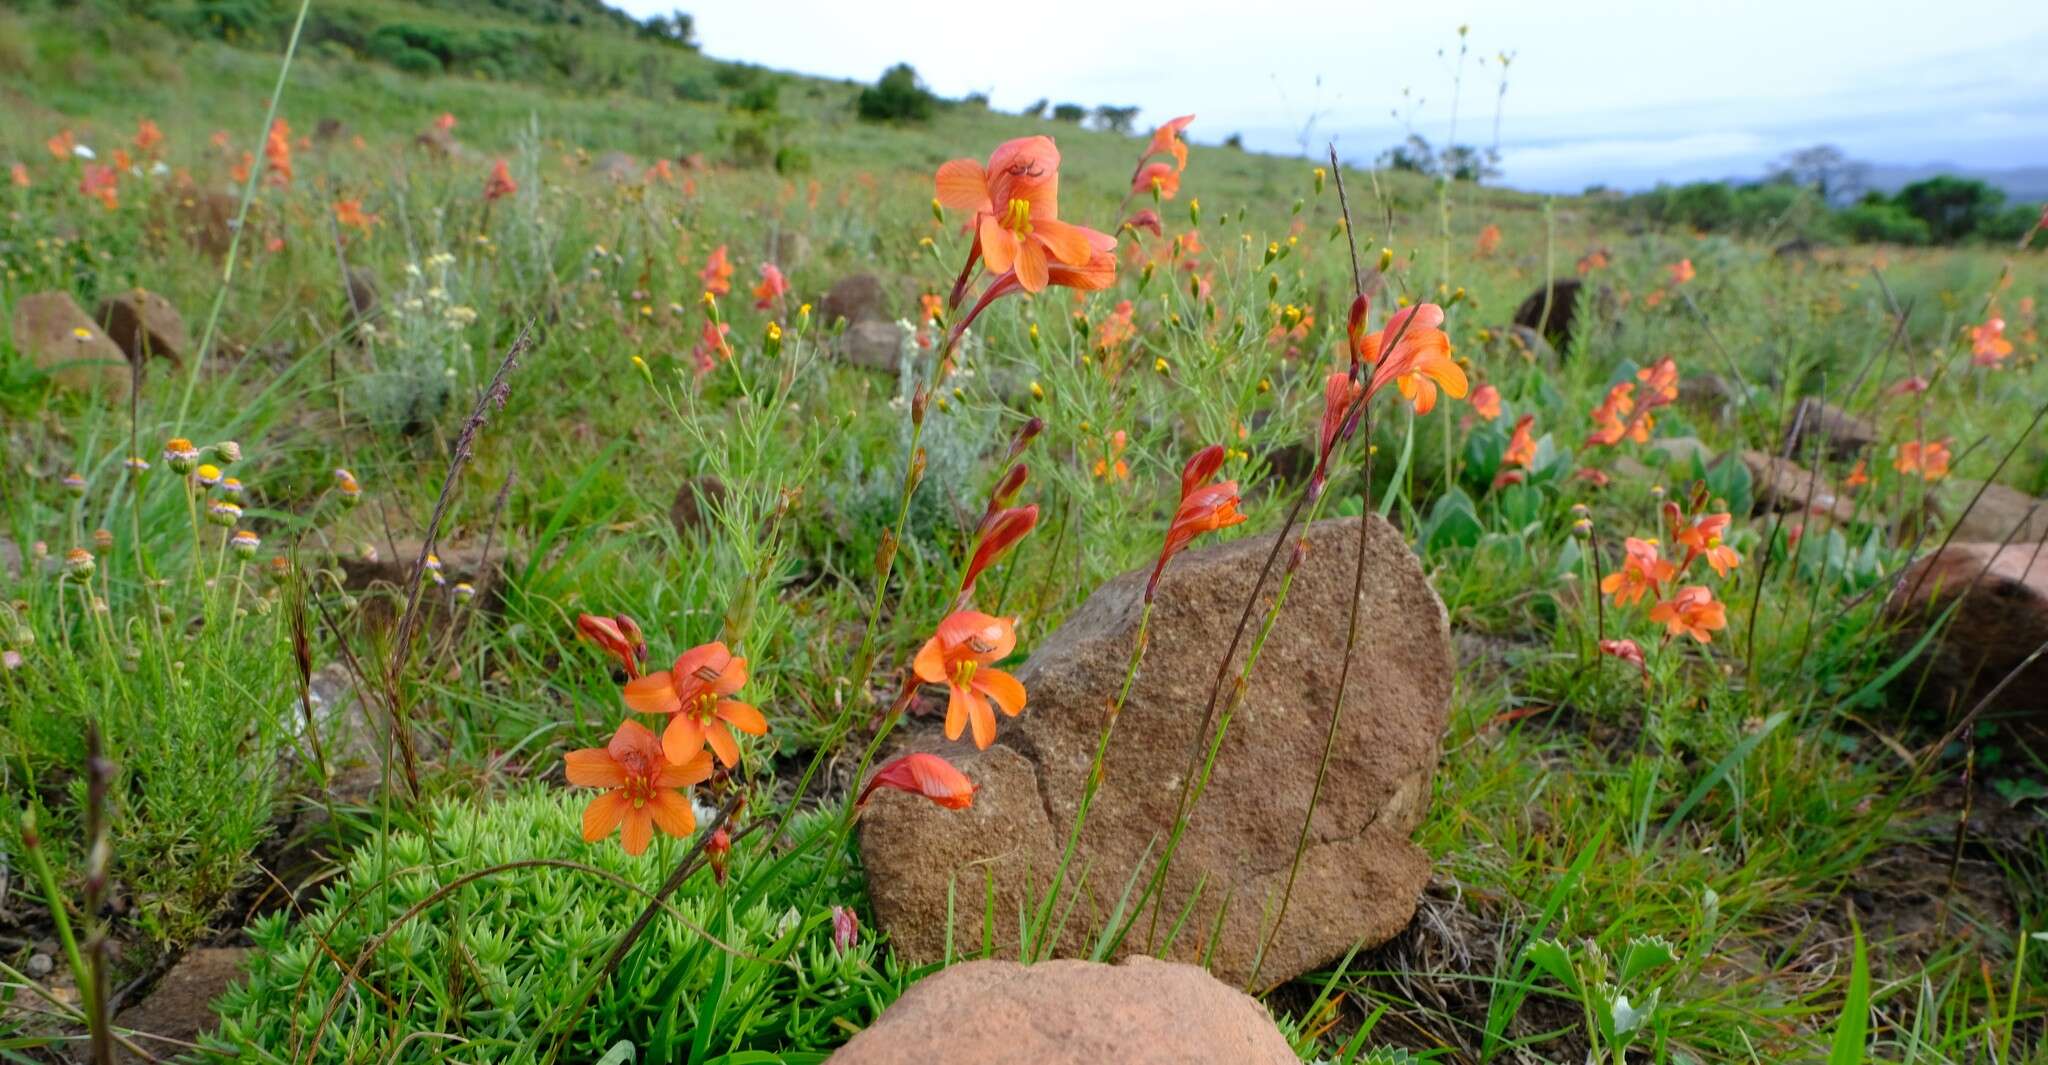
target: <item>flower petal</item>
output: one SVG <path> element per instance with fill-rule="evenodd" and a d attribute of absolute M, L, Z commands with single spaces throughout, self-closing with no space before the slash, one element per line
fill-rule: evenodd
<path fill-rule="evenodd" d="M 996 731 L 996 723 L 994 714 L 987 700 L 976 691 L 967 695 L 969 717 L 974 741 L 978 749 L 985 749 L 993 742 Z"/>
<path fill-rule="evenodd" d="M 715 721 L 703 729 L 703 736 L 723 764 L 728 767 L 738 766 L 740 753 L 738 745 L 730 730 L 721 722 Z"/>
<path fill-rule="evenodd" d="M 705 728 L 696 721 L 684 715 L 679 714 L 671 718 L 662 738 L 663 751 L 668 761 L 679 766 L 687 766 L 693 758 L 702 753 L 705 744 Z"/>
<path fill-rule="evenodd" d="M 622 691 L 624 701 L 631 710 L 643 713 L 674 713 L 681 709 L 681 701 L 674 688 L 670 672 L 659 671 L 628 681 Z"/>
<path fill-rule="evenodd" d="M 1004 229 L 994 216 L 985 215 L 980 218 L 979 234 L 984 260 L 990 272 L 999 275 L 1010 271 L 1018 251 L 1018 242 L 1010 231 Z"/>
<path fill-rule="evenodd" d="M 622 832 L 622 845 L 627 854 L 636 856 L 644 853 L 652 840 L 653 830 L 653 817 L 646 806 L 638 808 L 629 808 L 623 817 Z"/>
<path fill-rule="evenodd" d="M 603 839 L 617 829 L 626 812 L 631 806 L 631 801 L 623 790 L 613 790 L 594 799 L 587 805 L 582 818 L 582 834 L 586 841 L 594 842 Z"/>
<path fill-rule="evenodd" d="M 1049 282 L 1048 262 L 1045 245 L 1037 240 L 1027 240 L 1020 243 L 1016 251 L 1014 264 L 1019 282 L 1026 291 L 1036 293 L 1044 290 Z"/>
<path fill-rule="evenodd" d="M 988 212 L 991 208 L 988 192 L 986 172 L 978 161 L 971 159 L 955 159 L 940 165 L 935 178 L 936 196 L 942 206 L 952 209 Z"/>
<path fill-rule="evenodd" d="M 611 757 L 606 748 L 589 748 L 569 752 L 564 756 L 566 777 L 570 784 L 587 787 L 617 788 L 625 784 L 626 776 L 623 770 Z"/>
<path fill-rule="evenodd" d="M 913 662 L 913 670 L 919 679 L 929 683 L 938 683 L 946 680 L 947 674 L 943 649 L 937 636 L 926 641 Z"/>
<path fill-rule="evenodd" d="M 766 734 L 768 726 L 764 716 L 754 707 L 748 704 L 731 700 L 724 700 L 717 705 L 716 716 L 738 731 L 757 736 Z"/>
<path fill-rule="evenodd" d="M 978 669 L 973 682 L 975 688 L 982 694 L 993 700 L 1006 716 L 1016 716 L 1024 708 L 1026 701 L 1026 691 L 1020 681 L 1010 674 L 995 669 Z"/>
<path fill-rule="evenodd" d="M 1086 230 L 1081 227 L 1056 220 L 1033 219 L 1032 227 L 1033 235 L 1041 239 L 1056 259 L 1069 265 L 1085 265 L 1094 251 Z"/>
<path fill-rule="evenodd" d="M 650 815 L 655 826 L 671 836 L 686 837 L 694 832 L 696 823 L 694 811 L 690 802 L 677 791 L 666 789 L 659 789 L 645 808 Z"/>
<path fill-rule="evenodd" d="M 944 729 L 946 738 L 950 741 L 957 740 L 961 735 L 967 723 L 972 695 L 968 690 L 956 685 L 949 687 L 949 698 L 947 716 Z"/>
<path fill-rule="evenodd" d="M 709 751 L 701 750 L 684 763 L 672 763 L 664 758 L 660 769 L 655 772 L 654 783 L 659 788 L 686 788 L 709 779 L 713 771 L 713 757 Z"/>

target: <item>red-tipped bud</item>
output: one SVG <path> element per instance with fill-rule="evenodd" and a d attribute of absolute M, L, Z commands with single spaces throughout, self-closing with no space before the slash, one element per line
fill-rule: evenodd
<path fill-rule="evenodd" d="M 1347 320 L 1347 336 L 1353 339 L 1355 348 L 1356 339 L 1361 334 L 1370 308 L 1370 299 L 1363 294 L 1359 294 L 1352 300 Z"/>
<path fill-rule="evenodd" d="M 1011 468 L 993 489 L 982 519 L 976 531 L 977 537 L 986 534 L 993 520 L 1002 509 L 1008 506 L 1028 480 L 1029 473 L 1027 465 L 1019 463 Z"/>
<path fill-rule="evenodd" d="M 966 776 L 944 759 L 936 755 L 917 752 L 904 755 L 884 765 L 863 789 L 855 805 L 864 806 L 875 788 L 885 787 L 921 796 L 944 808 L 955 810 L 971 807 L 976 787 Z"/>
<path fill-rule="evenodd" d="M 1033 416 L 1021 427 L 1013 438 L 1005 461 L 1014 461 L 1036 437 L 1042 433 L 1045 427 L 1044 418 Z"/>
<path fill-rule="evenodd" d="M 1223 464 L 1226 453 L 1222 445 L 1210 445 L 1195 453 L 1184 466 L 1181 481 L 1181 496 L 1183 500 L 1213 479 Z"/>
<path fill-rule="evenodd" d="M 578 628 L 583 636 L 595 643 L 606 653 L 619 662 L 629 678 L 637 678 L 647 652 L 646 644 L 641 630 L 631 618 L 623 614 L 612 617 L 580 614 L 577 621 Z"/>
<path fill-rule="evenodd" d="M 731 838 L 727 828 L 721 825 L 705 843 L 705 855 L 718 884 L 723 885 L 727 878 L 727 870 L 731 849 Z"/>
<path fill-rule="evenodd" d="M 979 576 L 991 565 L 1034 528 L 1039 516 L 1039 508 L 1034 505 L 1000 511 L 985 521 L 983 534 L 967 569 L 961 588 L 962 595 L 972 591 Z"/>
<path fill-rule="evenodd" d="M 860 927 L 858 918 L 854 911 L 847 907 L 833 906 L 831 912 L 832 939 L 835 950 L 844 955 L 858 944 Z"/>
<path fill-rule="evenodd" d="M 1156 237 L 1163 236 L 1163 225 L 1160 217 L 1154 209 L 1146 208 L 1138 211 L 1123 223 L 1124 227 L 1136 230 L 1147 230 Z"/>

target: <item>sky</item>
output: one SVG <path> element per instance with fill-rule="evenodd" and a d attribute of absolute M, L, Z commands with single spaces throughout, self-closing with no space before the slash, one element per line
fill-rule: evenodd
<path fill-rule="evenodd" d="M 870 81 L 895 62 L 909 62 L 941 96 L 985 92 L 997 109 L 1019 110 L 1038 100 L 1139 106 L 1141 126 L 1193 111 L 1192 140 L 1212 144 L 1235 132 L 1257 151 L 1321 153 L 1330 140 L 1348 161 L 1366 162 L 1413 130 L 1439 146 L 1455 134 L 1458 143 L 1492 146 L 1497 102 L 1505 185 L 1573 193 L 1593 184 L 1637 189 L 1661 182 L 1761 175 L 1773 158 L 1815 143 L 1832 143 L 1881 167 L 1944 163 L 1977 171 L 2048 166 L 2048 3 L 2041 0 L 1750 0 L 1630 2 L 1599 0 L 1388 3 L 1383 0 L 1178 0 L 1171 4 L 1105 0 L 1037 0 L 1026 6 L 960 4 L 955 0 L 718 0 L 690 8 L 705 53 L 797 72 Z M 612 0 L 637 16 L 689 6 L 691 0 Z M 1468 26 L 1466 62 L 1458 63 L 1459 26 Z M 1503 96 L 1499 54 L 1510 54 Z"/>

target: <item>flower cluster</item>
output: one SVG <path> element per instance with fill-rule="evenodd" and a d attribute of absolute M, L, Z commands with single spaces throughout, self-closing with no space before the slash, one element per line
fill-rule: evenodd
<path fill-rule="evenodd" d="M 1647 620 L 1665 626 L 1667 640 L 1684 634 L 1703 644 L 1712 642 L 1712 633 L 1727 627 L 1725 606 L 1705 584 L 1684 582 L 1700 561 L 1723 581 L 1741 564 L 1741 557 L 1725 540 L 1732 518 L 1728 512 L 1708 512 L 1702 491 L 1696 493 L 1690 512 L 1673 501 L 1665 502 L 1662 513 L 1672 546 L 1683 551 L 1676 559 L 1665 558 L 1658 539 L 1625 538 L 1623 567 L 1601 579 L 1600 593 L 1611 598 L 1616 607 L 1627 607 L 1647 599 L 1650 603 Z M 1632 640 L 1602 640 L 1601 652 L 1642 665 L 1642 652 Z"/>

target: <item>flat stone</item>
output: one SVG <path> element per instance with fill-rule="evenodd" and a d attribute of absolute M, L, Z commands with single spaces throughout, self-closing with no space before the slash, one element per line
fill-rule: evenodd
<path fill-rule="evenodd" d="M 1003 960 L 980 960 L 947 967 L 912 986 L 882 1016 L 828 1059 L 829 1065 L 1195 1065 L 1295 1065 L 1299 1060 L 1260 1003 L 1193 966 L 1137 957 L 1116 965 L 1058 959 L 1029 966 Z"/>
<path fill-rule="evenodd" d="M 25 354 L 37 368 L 49 373 L 58 387 L 76 391 L 96 391 L 115 401 L 126 401 L 132 381 L 130 364 L 119 346 L 81 309 L 68 292 L 46 292 L 22 296 L 15 301 L 12 313 L 12 339 L 17 350 Z"/>
<path fill-rule="evenodd" d="M 1901 575 L 1884 607 L 1883 616 L 1897 626 L 1892 640 L 1901 653 L 1908 652 L 1953 604 L 1955 615 L 1927 650 L 1925 687 L 1919 687 L 1918 705 L 1949 721 L 1975 706 L 2048 641 L 2048 552 L 2041 543 L 1954 542 L 1932 555 L 1919 559 Z M 2043 751 L 2048 734 L 2048 656 L 2022 670 L 1986 708 L 1987 715 L 2008 718 L 2022 736 Z M 1909 696 L 1919 684 L 1922 667 L 1918 664 L 1904 671 L 1895 690 Z"/>
<path fill-rule="evenodd" d="M 1789 424 L 1780 453 L 1804 459 L 1817 439 L 1825 457 L 1847 461 L 1875 445 L 1879 438 L 1878 430 L 1870 422 L 1836 406 L 1808 396 L 1800 401 Z"/>
<path fill-rule="evenodd" d="M 166 358 L 174 365 L 181 365 L 184 354 L 191 348 L 191 338 L 185 322 L 178 310 L 164 297 L 140 288 L 134 288 L 102 300 L 96 311 L 96 318 L 108 336 L 132 362 L 142 364 L 152 357 Z"/>
<path fill-rule="evenodd" d="M 886 292 L 880 279 L 872 273 L 857 273 L 842 278 L 833 284 L 819 302 L 820 322 L 829 328 L 843 318 L 850 328 L 864 322 L 890 320 L 886 305 Z"/>
<path fill-rule="evenodd" d="M 892 374 L 897 373 L 907 337 L 903 328 L 891 320 L 867 320 L 854 323 L 843 333 L 832 341 L 831 350 L 838 358 L 850 365 Z"/>

